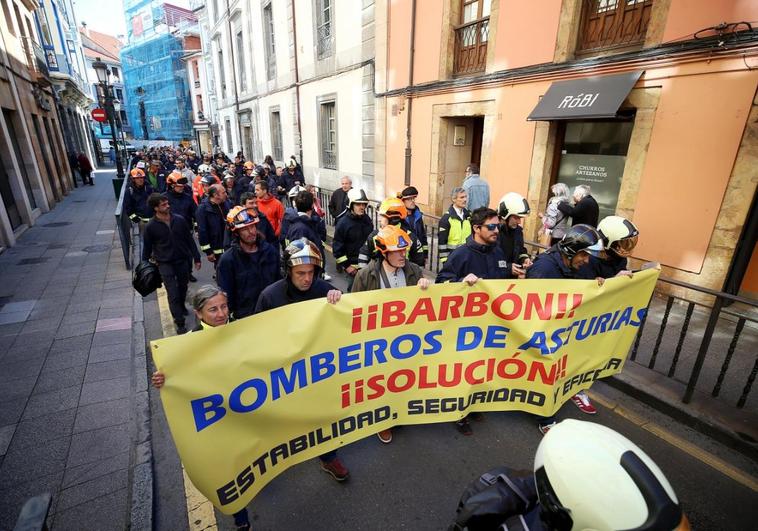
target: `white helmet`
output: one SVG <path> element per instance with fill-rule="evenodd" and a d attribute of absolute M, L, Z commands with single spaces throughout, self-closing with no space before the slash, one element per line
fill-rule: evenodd
<path fill-rule="evenodd" d="M 351 208 L 353 204 L 360 203 L 368 205 L 369 201 L 363 189 L 351 189 L 347 192 L 348 202 L 348 208 Z"/>
<path fill-rule="evenodd" d="M 522 218 L 528 216 L 530 212 L 530 208 L 525 198 L 521 195 L 515 192 L 511 192 L 504 195 L 499 202 L 498 211 L 498 216 L 503 219 L 507 219 L 510 215 L 516 215 Z"/>
<path fill-rule="evenodd" d="M 546 434 L 539 446 L 535 456 L 534 473 L 540 504 L 541 518 L 550 529 L 571 530 L 628 530 L 632 531 L 675 530 L 687 522 L 672 487 L 656 464 L 636 445 L 615 431 L 598 424 L 568 419 L 559 423 Z"/>
<path fill-rule="evenodd" d="M 288 193 L 288 197 L 289 199 L 294 201 L 294 200 L 298 193 L 302 191 L 307 191 L 307 189 L 306 188 L 299 185 L 295 185 L 290 189 Z"/>
<path fill-rule="evenodd" d="M 597 230 L 601 237 L 606 249 L 611 249 L 620 256 L 625 257 L 630 255 L 634 249 L 638 240 L 639 232 L 636 226 L 630 221 L 620 216 L 606 216 L 598 225 Z"/>
<path fill-rule="evenodd" d="M 204 174 L 208 174 L 212 171 L 210 165 L 206 164 L 202 164 L 198 166 L 198 173 L 202 175 Z"/>

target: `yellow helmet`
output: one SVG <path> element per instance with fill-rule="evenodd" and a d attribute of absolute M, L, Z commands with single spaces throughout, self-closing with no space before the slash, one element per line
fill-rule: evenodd
<path fill-rule="evenodd" d="M 407 209 L 402 200 L 396 197 L 390 197 L 381 202 L 378 213 L 386 217 L 391 220 L 401 220 L 406 218 L 408 214 Z"/>

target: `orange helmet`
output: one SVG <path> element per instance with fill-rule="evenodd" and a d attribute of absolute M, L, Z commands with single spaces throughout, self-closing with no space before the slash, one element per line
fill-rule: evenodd
<path fill-rule="evenodd" d="M 391 220 L 401 220 L 406 218 L 408 214 L 407 209 L 402 200 L 396 197 L 391 197 L 383 200 L 379 207 L 378 213 L 386 217 Z"/>
<path fill-rule="evenodd" d="M 183 176 L 179 171 L 173 171 L 167 176 L 166 181 L 167 185 L 171 186 L 177 184 L 181 184 L 183 185 L 188 183 L 187 178 Z"/>
<path fill-rule="evenodd" d="M 257 224 L 259 221 L 258 213 L 253 209 L 240 206 L 236 206 L 229 210 L 226 218 L 230 228 L 233 231 L 252 225 Z"/>
<path fill-rule="evenodd" d="M 145 177 L 145 173 L 142 169 L 138 168 L 133 168 L 130 173 L 131 177 L 140 177 L 144 178 Z"/>
<path fill-rule="evenodd" d="M 379 250 L 383 254 L 392 251 L 407 250 L 411 245 L 411 239 L 407 232 L 395 225 L 388 225 L 379 230 L 374 239 L 375 248 Z"/>

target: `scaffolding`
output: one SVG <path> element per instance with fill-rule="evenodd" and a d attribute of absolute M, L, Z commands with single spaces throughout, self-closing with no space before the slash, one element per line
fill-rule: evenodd
<path fill-rule="evenodd" d="M 170 140 L 184 140 L 192 138 L 192 111 L 186 66 L 181 60 L 183 53 L 183 39 L 171 34 L 164 34 L 124 47 L 121 51 L 121 60 L 124 73 L 125 88 L 129 96 L 127 110 L 129 121 L 132 125 L 135 139 Z"/>

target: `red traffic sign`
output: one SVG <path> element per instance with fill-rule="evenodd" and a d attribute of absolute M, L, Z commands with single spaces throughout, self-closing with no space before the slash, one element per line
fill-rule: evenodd
<path fill-rule="evenodd" d="M 100 122 L 105 122 L 107 119 L 107 115 L 105 110 L 101 108 L 96 108 L 91 111 L 91 115 L 94 120 Z"/>

